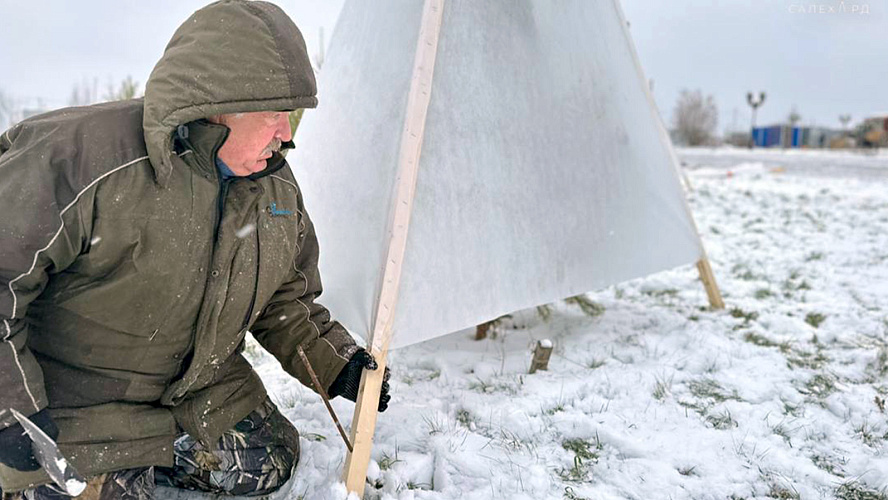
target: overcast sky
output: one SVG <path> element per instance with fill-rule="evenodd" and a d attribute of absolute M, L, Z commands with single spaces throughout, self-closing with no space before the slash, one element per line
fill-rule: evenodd
<path fill-rule="evenodd" d="M 666 121 L 671 120 L 673 106 L 681 88 L 698 89 L 715 96 L 720 110 L 719 130 L 748 127 L 751 112 L 745 101 L 745 92 L 764 90 L 769 96 L 759 112 L 759 124 L 784 120 L 794 104 L 807 124 L 838 126 L 838 114 L 851 113 L 856 120 L 888 110 L 888 0 L 861 1 L 718 0 L 678 0 L 655 2 L 648 0 L 623 0 L 623 6 L 646 76 L 653 81 L 654 96 Z M 208 2 L 189 0 L 134 2 L 99 0 L 77 2 L 0 0 L 0 88 L 24 106 L 60 107 L 66 105 L 75 84 L 98 79 L 100 92 L 129 75 L 143 85 L 173 31 L 191 12 Z M 344 0 L 276 0 L 301 28 L 312 55 L 319 47 L 319 27 L 324 27 L 328 43 Z M 869 13 L 851 12 L 867 5 Z"/>

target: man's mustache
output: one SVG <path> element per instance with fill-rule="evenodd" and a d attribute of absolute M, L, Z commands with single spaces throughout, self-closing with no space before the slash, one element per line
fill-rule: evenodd
<path fill-rule="evenodd" d="M 272 154 L 276 152 L 279 152 L 282 146 L 282 140 L 275 138 L 263 149 L 262 154 Z"/>

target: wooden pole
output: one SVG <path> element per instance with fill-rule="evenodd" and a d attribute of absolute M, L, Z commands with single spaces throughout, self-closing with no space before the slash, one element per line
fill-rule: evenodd
<path fill-rule="evenodd" d="M 407 110 L 399 154 L 394 213 L 390 229 L 390 242 L 384 269 L 383 280 L 368 347 L 378 364 L 378 370 L 363 372 L 351 430 L 351 440 L 354 450 L 348 454 L 343 473 L 343 477 L 348 491 L 362 498 L 369 464 L 378 409 L 378 403 L 386 365 L 387 351 L 391 336 L 408 233 L 427 112 L 430 99 L 438 41 L 443 14 L 444 0 L 425 0 L 424 4 L 407 105 Z"/>
<path fill-rule="evenodd" d="M 701 281 L 702 281 L 708 297 L 709 302 L 712 308 L 717 309 L 724 309 L 725 307 L 722 297 L 714 276 L 708 257 L 705 254 L 696 264 Z"/>

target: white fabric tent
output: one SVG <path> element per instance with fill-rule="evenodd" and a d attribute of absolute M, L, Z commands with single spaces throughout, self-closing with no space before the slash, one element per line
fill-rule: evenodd
<path fill-rule="evenodd" d="M 400 286 L 391 347 L 403 346 L 469 327 L 513 311 L 553 301 L 701 259 L 705 255 L 684 197 L 671 148 L 639 65 L 617 0 L 449 0 L 445 1 Z M 305 112 L 290 159 L 321 243 L 320 271 L 326 290 L 320 299 L 351 332 L 367 337 L 374 323 L 391 232 L 399 156 L 423 8 L 422 2 L 411 0 L 349 1 L 344 6 L 319 78 L 319 108 Z"/>

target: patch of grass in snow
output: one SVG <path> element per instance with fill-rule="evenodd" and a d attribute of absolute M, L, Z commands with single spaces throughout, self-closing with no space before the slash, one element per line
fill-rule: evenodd
<path fill-rule="evenodd" d="M 779 484 L 773 483 L 770 485 L 770 489 L 767 495 L 768 498 L 772 498 L 780 500 L 800 500 L 800 494 L 793 488 L 791 489 Z"/>
<path fill-rule="evenodd" d="M 432 490 L 434 485 L 427 483 L 417 483 L 412 481 L 408 481 L 405 486 L 409 490 Z"/>
<path fill-rule="evenodd" d="M 835 378 L 831 375 L 823 373 L 818 373 L 805 383 L 805 387 L 800 389 L 799 392 L 809 395 L 822 400 L 837 390 Z"/>
<path fill-rule="evenodd" d="M 761 300 L 769 298 L 774 295 L 772 291 L 768 288 L 760 288 L 755 291 L 754 296 L 757 299 Z"/>
<path fill-rule="evenodd" d="M 781 437 L 792 448 L 792 441 L 791 443 L 792 433 L 799 428 L 790 430 L 787 425 L 785 421 L 781 420 L 782 421 L 771 427 L 772 432 L 776 435 Z"/>
<path fill-rule="evenodd" d="M 765 347 L 776 347 L 783 353 L 787 353 L 791 351 L 791 343 L 788 341 L 780 342 L 776 342 L 760 334 L 753 332 L 747 332 L 744 336 L 744 340 L 755 345 Z"/>
<path fill-rule="evenodd" d="M 743 319 L 743 323 L 747 324 L 758 319 L 759 315 L 757 312 L 751 311 L 745 311 L 737 307 L 735 307 L 730 310 L 730 315 L 735 318 L 739 319 Z"/>
<path fill-rule="evenodd" d="M 591 317 L 595 317 L 603 315 L 605 311 L 605 307 L 602 305 L 591 300 L 584 295 L 578 295 L 576 296 L 565 299 L 565 303 L 578 306 L 584 314 Z"/>
<path fill-rule="evenodd" d="M 671 390 L 673 378 L 672 375 L 668 378 L 655 377 L 655 383 L 652 395 L 656 400 L 661 401 L 665 400 L 667 396 L 671 395 Z"/>
<path fill-rule="evenodd" d="M 398 457 L 399 449 L 396 447 L 393 455 L 390 455 L 384 452 L 383 453 L 381 458 L 378 463 L 380 470 L 385 471 L 390 469 L 397 463 L 402 462 Z"/>
<path fill-rule="evenodd" d="M 879 447 L 888 437 L 888 432 L 884 432 L 880 429 L 864 420 L 860 425 L 854 428 L 855 434 L 868 446 L 875 448 Z"/>
<path fill-rule="evenodd" d="M 804 368 L 816 370 L 820 369 L 831 360 L 825 353 L 822 348 L 818 348 L 813 352 L 805 350 L 792 350 L 786 354 L 787 362 L 789 368 Z"/>
<path fill-rule="evenodd" d="M 823 259 L 824 258 L 824 254 L 825 253 L 817 251 L 819 252 L 812 252 L 810 253 L 804 258 L 805 262 L 819 261 Z"/>
<path fill-rule="evenodd" d="M 815 227 L 818 232 L 822 232 L 825 231 L 825 224 L 808 211 L 802 213 L 803 216 L 811 221 L 811 222 Z M 822 216 L 822 212 L 818 211 L 818 216 Z"/>
<path fill-rule="evenodd" d="M 880 347 L 876 358 L 872 361 L 868 367 L 874 373 L 879 376 L 884 376 L 888 371 L 888 347 L 884 346 Z"/>
<path fill-rule="evenodd" d="M 291 409 L 296 407 L 297 403 L 301 402 L 301 398 L 298 393 L 290 391 L 285 392 L 276 394 L 276 398 L 278 406 L 287 409 Z"/>
<path fill-rule="evenodd" d="M 565 487 L 564 496 L 563 494 L 563 499 L 568 500 L 591 500 L 586 497 L 579 496 L 571 487 Z"/>
<path fill-rule="evenodd" d="M 870 489 L 854 480 L 841 484 L 837 489 L 835 493 L 838 500 L 888 500 L 888 494 L 884 489 L 880 490 Z"/>
<path fill-rule="evenodd" d="M 565 440 L 562 442 L 562 446 L 565 450 L 573 452 L 576 456 L 585 461 L 597 461 L 600 455 L 600 451 L 603 447 L 600 442 L 600 441 L 596 435 L 594 444 L 592 441 L 577 438 Z"/>
<path fill-rule="evenodd" d="M 736 390 L 728 391 L 713 379 L 706 378 L 699 380 L 693 380 L 687 383 L 689 389 L 695 400 L 679 399 L 679 405 L 696 412 L 713 428 L 721 430 L 729 429 L 739 426 L 728 410 L 724 409 L 718 413 L 709 413 L 715 405 L 730 400 L 742 401 Z"/>
<path fill-rule="evenodd" d="M 744 340 L 755 345 L 765 347 L 773 347 L 777 349 L 786 356 L 788 368 L 805 368 L 815 370 L 820 369 L 831 360 L 826 354 L 824 347 L 815 336 L 812 341 L 815 347 L 815 350 L 793 349 L 793 345 L 791 341 L 776 342 L 763 335 L 753 332 L 747 332 L 744 336 Z"/>
<path fill-rule="evenodd" d="M 768 498 L 773 498 L 781 500 L 800 500 L 800 495 L 796 489 L 791 485 L 793 484 L 786 485 L 787 480 L 777 477 L 774 473 L 766 471 L 761 471 L 761 477 L 764 482 L 768 484 L 769 490 L 765 496 Z"/>
<path fill-rule="evenodd" d="M 553 309 L 551 305 L 544 304 L 536 307 L 537 314 L 540 316 L 543 321 L 547 321 L 552 317 Z"/>
<path fill-rule="evenodd" d="M 677 468 L 677 472 L 681 475 L 686 476 L 695 476 L 697 475 L 695 471 L 696 467 L 697 466 L 691 466 L 689 467 L 681 467 Z"/>
<path fill-rule="evenodd" d="M 401 381 L 408 385 L 412 385 L 417 382 L 426 382 L 434 380 L 440 377 L 441 373 L 440 369 L 435 369 L 429 370 L 412 371 L 405 374 L 401 377 Z"/>
<path fill-rule="evenodd" d="M 795 405 L 787 401 L 783 400 L 784 411 L 784 415 L 790 415 L 794 417 L 802 417 L 804 414 L 804 404 Z"/>
<path fill-rule="evenodd" d="M 818 454 L 814 454 L 811 458 L 812 463 L 818 468 L 838 477 L 846 477 L 842 467 L 847 464 L 847 459 L 841 457 L 841 459 Z"/>
<path fill-rule="evenodd" d="M 444 416 L 436 412 L 432 416 L 424 415 L 421 417 L 427 429 L 428 434 L 431 435 L 442 434 L 451 427 L 445 420 Z"/>
<path fill-rule="evenodd" d="M 689 401 L 684 399 L 680 399 L 676 402 L 681 406 L 694 411 L 701 415 L 706 415 L 707 412 L 710 405 L 702 403 L 698 401 Z M 687 410 L 686 415 L 687 417 Z"/>
<path fill-rule="evenodd" d="M 664 298 L 672 298 L 676 297 L 679 293 L 679 289 L 669 288 L 663 289 L 649 289 L 641 291 L 643 294 L 651 297 Z"/>
<path fill-rule="evenodd" d="M 555 406 L 544 411 L 542 413 L 549 416 L 555 415 L 557 413 L 562 412 L 566 409 L 565 408 L 563 404 L 560 403 Z"/>
<path fill-rule="evenodd" d="M 756 217 L 756 218 L 745 222 L 742 226 L 746 229 L 749 229 L 755 233 L 763 233 L 761 228 L 750 229 L 754 226 L 764 223 L 764 219 L 760 217 Z"/>
<path fill-rule="evenodd" d="M 633 334 L 621 335 L 617 340 L 618 343 L 626 346 L 638 347 L 642 347 L 643 343 L 640 335 L 636 333 L 631 333 Z"/>
<path fill-rule="evenodd" d="M 459 423 L 467 428 L 472 429 L 475 425 L 475 419 L 469 410 L 464 408 L 460 408 L 456 413 L 456 419 Z"/>
<path fill-rule="evenodd" d="M 511 382 L 488 382 L 480 378 L 476 377 L 476 381 L 469 384 L 468 388 L 471 390 L 487 394 L 494 393 L 505 393 L 510 395 L 514 395 L 518 394 L 519 390 L 518 384 Z"/>
<path fill-rule="evenodd" d="M 716 429 L 723 430 L 734 428 L 738 426 L 737 421 L 733 419 L 731 413 L 726 409 L 722 411 L 722 412 L 705 416 L 706 421 Z"/>
<path fill-rule="evenodd" d="M 591 360 L 587 361 L 586 365 L 588 369 L 593 369 L 593 370 L 601 367 L 605 365 L 606 363 L 606 359 L 602 358 L 592 358 Z"/>
<path fill-rule="evenodd" d="M 712 358 L 707 364 L 704 369 L 705 372 L 711 374 L 718 372 L 720 370 L 720 366 L 717 358 Z"/>
<path fill-rule="evenodd" d="M 805 322 L 817 329 L 823 322 L 826 318 L 826 315 L 816 312 L 812 312 L 807 314 L 805 318 Z"/>
<path fill-rule="evenodd" d="M 561 479 L 567 482 L 587 482 L 591 473 L 591 466 L 597 462 L 603 447 L 596 435 L 595 442 L 581 439 L 570 439 L 562 442 L 562 447 L 566 450 L 574 453 L 573 466 L 569 468 L 560 468 L 557 473 Z"/>
<path fill-rule="evenodd" d="M 784 293 L 784 297 L 791 298 L 794 292 L 811 290 L 812 288 L 806 279 L 801 279 L 801 271 L 798 269 L 793 269 L 790 273 L 787 279 L 783 282 L 782 287 Z"/>
<path fill-rule="evenodd" d="M 765 277 L 754 273 L 746 263 L 740 263 L 733 266 L 731 270 L 732 275 L 736 278 L 740 280 L 747 281 L 752 281 L 765 280 Z"/>
<path fill-rule="evenodd" d="M 719 403 L 729 400 L 742 401 L 735 389 L 729 392 L 720 385 L 716 380 L 708 378 L 697 380 L 692 380 L 687 383 L 688 388 L 693 395 L 700 399 L 708 399 L 713 401 Z"/>
<path fill-rule="evenodd" d="M 495 437 L 499 446 L 508 451 L 520 451 L 533 454 L 536 453 L 536 445 L 533 443 L 525 440 L 517 434 L 505 428 L 499 428 L 499 435 Z"/>

